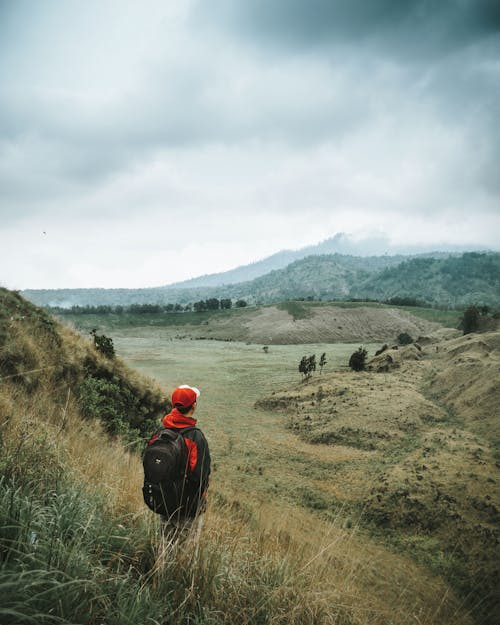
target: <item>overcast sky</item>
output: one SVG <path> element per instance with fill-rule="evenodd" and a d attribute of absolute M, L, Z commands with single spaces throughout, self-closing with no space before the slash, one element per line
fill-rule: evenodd
<path fill-rule="evenodd" d="M 500 248 L 500 2 L 491 0 L 0 0 L 0 284 L 12 288 L 105 287 L 156 286 L 249 263 L 286 248 L 296 249 L 345 231 L 358 239 L 383 234 L 393 243 Z"/>

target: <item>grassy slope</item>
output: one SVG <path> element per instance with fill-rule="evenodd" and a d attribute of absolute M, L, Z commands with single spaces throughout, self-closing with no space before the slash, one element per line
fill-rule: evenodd
<path fill-rule="evenodd" d="M 217 466 L 212 485 L 229 501 L 236 500 L 248 510 L 258 510 L 260 518 L 275 530 L 286 531 L 295 541 L 312 545 L 331 540 L 336 570 L 321 573 L 318 578 L 322 584 L 341 584 L 343 575 L 348 575 L 352 593 L 356 593 L 361 606 L 366 609 L 366 601 L 377 601 L 379 610 L 386 610 L 382 623 L 393 622 L 386 611 L 394 609 L 395 595 L 408 619 L 407 602 L 414 600 L 420 605 L 415 610 L 422 622 L 446 622 L 447 616 L 441 613 L 430 615 L 435 600 L 428 594 L 429 584 L 439 584 L 427 568 L 419 570 L 409 558 L 410 549 L 403 549 L 399 555 L 382 547 L 368 538 L 367 533 L 373 531 L 364 523 L 361 503 L 366 492 L 366 476 L 374 476 L 373 450 L 358 448 L 355 431 L 351 433 L 353 439 L 334 446 L 311 444 L 283 427 L 295 409 L 294 402 L 285 413 L 271 411 L 268 405 L 253 404 L 267 394 L 275 398 L 280 396 L 276 389 L 295 386 L 298 377 L 297 364 L 303 352 L 328 353 L 327 371 L 344 363 L 357 345 L 272 345 L 266 355 L 260 346 L 210 341 L 163 340 L 153 329 L 138 329 L 135 334 L 127 333 L 117 338 L 118 349 L 136 366 L 171 385 L 177 382 L 181 368 L 183 378 L 196 381 L 202 390 L 199 416 L 211 443 Z M 321 385 L 332 375 L 344 378 L 343 385 L 353 374 L 324 374 L 314 383 Z M 352 402 L 352 410 L 358 410 L 350 395 L 338 399 L 342 410 Z M 307 393 L 304 404 L 311 415 L 316 398 Z M 460 609 L 453 617 L 457 623 L 467 618 L 465 610 Z M 413 590 L 410 597 L 403 596 L 409 584 Z M 368 417 L 371 409 L 365 405 L 363 415 Z M 360 497 L 353 506 L 352 498 Z M 379 376 L 381 386 L 385 378 Z"/>
<path fill-rule="evenodd" d="M 356 528 L 344 529 L 332 519 L 327 524 L 292 506 L 264 504 L 254 509 L 252 492 L 237 491 L 237 482 L 214 479 L 211 504 L 196 559 L 191 558 L 192 550 L 178 550 L 160 540 L 156 520 L 143 506 L 140 494 L 141 470 L 139 457 L 126 451 L 119 439 L 110 440 L 97 420 L 82 418 L 82 398 L 77 389 L 87 375 L 112 373 L 143 397 L 149 389 L 151 406 L 159 391 L 130 371 L 119 361 L 111 363 L 99 356 L 88 343 L 72 334 L 17 296 L 4 290 L 0 291 L 1 458 L 0 505 L 0 621 L 11 623 L 101 623 L 121 625 L 151 622 L 187 623 L 336 623 L 340 625 L 405 623 L 445 624 L 469 622 L 446 585 L 400 556 L 395 556 L 357 535 Z M 412 591 L 407 593 L 407 579 L 411 579 Z"/>
<path fill-rule="evenodd" d="M 178 550 L 160 540 L 156 521 L 140 501 L 141 471 L 139 456 L 126 451 L 120 438 L 110 439 L 104 430 L 108 422 L 85 418 L 81 387 L 89 377 L 115 381 L 119 389 L 132 389 L 141 399 L 140 407 L 158 408 L 160 391 L 128 369 L 119 361 L 107 361 L 84 341 L 17 296 L 4 290 L 0 292 L 1 455 L 0 460 L 0 620 L 14 625 L 24 623 L 102 623 L 121 625 L 150 622 L 187 623 L 335 623 L 340 625 L 406 623 L 412 614 L 418 614 L 420 623 L 468 623 L 446 586 L 403 558 L 394 556 L 335 524 L 319 522 L 290 504 L 252 506 L 254 497 L 236 493 L 237 481 L 214 480 L 211 501 L 197 559 L 191 558 L 192 550 Z M 415 585 L 410 595 L 405 589 L 409 574 Z"/>
<path fill-rule="evenodd" d="M 134 332 L 137 327 L 164 330 L 171 337 L 214 338 L 222 340 L 236 340 L 261 343 L 274 342 L 284 343 L 317 342 L 348 342 L 354 340 L 395 340 L 398 334 L 417 324 L 419 319 L 428 322 L 438 323 L 450 328 L 457 328 L 462 313 L 458 311 L 448 311 L 415 307 L 396 307 L 370 302 L 310 302 L 291 300 L 274 306 L 254 307 L 202 313 L 106 314 L 66 314 L 61 316 L 62 320 L 71 323 L 82 332 L 87 333 L 94 327 L 108 333 Z M 367 334 L 369 318 L 359 319 L 357 325 L 346 324 L 343 331 L 336 329 L 338 325 L 335 321 L 337 308 L 344 312 L 353 309 L 367 309 L 380 312 L 394 310 L 391 323 L 380 327 L 380 333 L 373 327 L 371 333 Z M 283 331 L 287 314 L 292 322 L 299 322 L 287 332 Z M 315 324 L 308 321 L 323 314 L 327 316 L 322 323 Z M 271 315 L 274 309 L 284 312 L 282 318 Z M 417 337 L 425 330 L 410 330 Z M 300 331 L 302 324 L 304 332 Z"/>
<path fill-rule="evenodd" d="M 88 343 L 76 337 L 15 294 L 2 290 L 0 294 L 1 451 L 0 466 L 0 623 L 105 623 L 120 625 L 156 622 L 234 623 L 234 613 L 245 622 L 328 622 L 334 612 L 339 615 L 338 623 L 354 623 L 342 608 L 329 610 L 322 596 L 311 599 L 312 581 L 294 565 L 294 554 L 279 540 L 260 544 L 260 533 L 249 533 L 243 515 L 227 513 L 222 502 L 216 515 L 207 515 L 207 528 L 196 560 L 160 540 L 156 519 L 143 506 L 140 489 L 142 470 L 138 455 L 128 452 L 120 439 L 109 440 L 100 422 L 83 418 L 82 398 L 78 390 L 89 369 L 110 372 L 136 390 L 137 395 L 149 389 L 151 403 L 159 392 L 151 381 L 142 380 L 119 361 L 111 363 L 98 355 Z M 300 606 L 295 604 L 297 592 L 301 598 Z"/>
<path fill-rule="evenodd" d="M 411 346 L 385 352 L 374 361 L 374 366 L 384 366 L 389 354 L 393 363 L 387 373 L 339 373 L 321 376 L 286 393 L 277 393 L 260 404 L 268 409 L 277 409 L 286 415 L 290 428 L 308 442 L 340 446 L 351 451 L 338 456 L 334 482 L 323 481 L 320 470 L 313 490 L 308 490 L 306 504 L 325 515 L 341 506 L 349 514 L 362 514 L 362 524 L 388 543 L 414 556 L 433 570 L 442 574 L 465 596 L 480 623 L 495 623 L 500 607 L 496 593 L 499 583 L 498 560 L 500 490 L 497 481 L 500 434 L 498 427 L 500 333 L 492 332 L 480 335 L 471 335 L 429 345 L 422 352 Z"/>

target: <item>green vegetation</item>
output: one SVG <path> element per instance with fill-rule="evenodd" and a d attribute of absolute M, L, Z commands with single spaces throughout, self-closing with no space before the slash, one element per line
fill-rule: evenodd
<path fill-rule="evenodd" d="M 444 306 L 466 306 L 473 302 L 498 306 L 500 299 L 500 253 L 466 253 L 460 256 L 451 256 L 447 258 L 413 258 L 393 267 L 388 268 L 376 275 L 372 275 L 365 281 L 359 281 L 351 290 L 352 295 L 384 300 L 396 297 L 405 297 L 416 298 L 422 302 Z"/>
<path fill-rule="evenodd" d="M 285 268 L 272 271 L 251 281 L 212 287 L 183 288 L 165 287 L 146 289 L 89 289 L 45 291 L 41 290 L 27 290 L 25 295 L 40 305 L 63 306 L 96 306 L 127 307 L 131 305 L 172 306 L 172 312 L 189 310 L 193 303 L 212 301 L 242 302 L 266 304 L 288 300 L 370 300 L 414 307 L 465 307 L 473 303 L 498 307 L 500 298 L 500 253 L 470 253 L 459 255 L 441 255 L 410 258 L 400 257 L 356 257 L 337 254 L 309 256 L 291 263 Z"/>
<path fill-rule="evenodd" d="M 483 306 L 479 307 L 472 305 L 465 310 L 461 319 L 458 327 L 463 330 L 464 335 L 474 332 L 482 332 L 494 329 L 497 327 L 497 321 L 499 317 L 498 311 L 493 312 L 491 315 L 489 306 Z"/>
<path fill-rule="evenodd" d="M 93 338 L 95 348 L 106 357 L 110 359 L 114 358 L 115 354 L 113 342 L 111 338 L 104 335 L 97 335 L 97 329 L 94 328 L 90 333 Z"/>
<path fill-rule="evenodd" d="M 353 374 L 345 365 L 356 344 L 272 345 L 266 354 L 261 345 L 163 338 L 162 326 L 140 324 L 113 333 L 115 352 L 169 388 L 178 383 L 182 363 L 182 379 L 202 388 L 199 417 L 214 452 L 214 477 L 197 559 L 160 541 L 156 521 L 140 501 L 141 469 L 137 454 L 124 452 L 123 443 L 151 417 L 165 394 L 123 365 L 119 358 L 110 359 L 13 293 L 0 298 L 0 310 L 7 310 L 0 324 L 0 433 L 0 521 L 0 622 L 25 623 L 35 622 L 130 623 L 274 623 L 346 625 L 406 625 L 416 619 L 427 625 L 471 625 L 471 620 L 462 602 L 466 599 L 482 625 L 495 622 L 491 592 L 494 587 L 495 484 L 490 481 L 491 452 L 484 440 L 460 429 L 460 420 L 451 420 L 431 400 L 417 397 L 407 378 L 393 374 Z M 304 352 L 329 354 L 329 372 L 298 385 L 297 363 Z M 118 415 L 134 412 L 129 432 L 122 435 Z M 246 311 L 231 310 L 185 316 L 238 315 Z M 461 594 L 458 600 L 450 586 L 432 573 L 443 575 Z M 106 414 L 112 414 L 110 439 L 105 433 Z M 237 401 L 228 401 L 228 389 L 237 389 Z M 29 586 L 30 601 L 21 596 Z"/>
<path fill-rule="evenodd" d="M 456 329 L 459 325 L 462 312 L 461 308 L 451 310 L 438 308 L 430 308 L 416 307 L 402 306 L 401 308 L 424 320 L 438 323 L 446 327 Z"/>
<path fill-rule="evenodd" d="M 408 333 L 404 332 L 398 335 L 398 343 L 401 345 L 408 345 L 412 343 L 413 343 L 413 339 Z"/>
<path fill-rule="evenodd" d="M 313 372 L 316 371 L 316 357 L 314 353 L 313 355 L 309 356 L 303 356 L 300 362 L 298 367 L 298 371 L 302 374 L 304 380 L 308 380 L 311 377 Z"/>
<path fill-rule="evenodd" d="M 309 307 L 301 301 L 293 300 L 288 301 L 277 303 L 277 309 L 285 311 L 291 316 L 292 316 L 294 321 L 301 319 L 308 319 L 311 315 L 311 311 Z"/>
<path fill-rule="evenodd" d="M 353 353 L 350 357 L 349 362 L 349 366 L 352 370 L 357 372 L 362 371 L 365 369 L 367 354 L 367 350 L 360 346 L 357 351 Z"/>

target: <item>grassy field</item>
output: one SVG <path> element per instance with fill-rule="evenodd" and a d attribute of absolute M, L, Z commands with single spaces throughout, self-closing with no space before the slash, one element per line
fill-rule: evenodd
<path fill-rule="evenodd" d="M 198 415 L 201 424 L 209 437 L 218 469 L 216 479 L 231 487 L 247 484 L 248 492 L 260 492 L 266 499 L 270 492 L 276 491 L 287 498 L 293 489 L 307 486 L 309 476 L 303 469 L 309 461 L 313 463 L 318 453 L 324 454 L 318 447 L 306 445 L 284 427 L 283 419 L 262 408 L 255 407 L 255 403 L 274 392 L 295 384 L 301 379 L 297 366 L 303 355 L 316 354 L 317 359 L 326 351 L 328 361 L 325 370 L 347 366 L 350 354 L 358 348 L 358 344 L 327 345 L 323 344 L 271 346 L 266 354 L 261 346 L 234 342 L 228 343 L 218 341 L 162 339 L 161 331 L 143 328 L 133 337 L 133 332 L 114 334 L 115 346 L 118 354 L 140 371 L 155 378 L 168 391 L 182 383 L 197 385 L 202 391 Z M 283 471 L 283 449 L 290 460 L 290 467 Z M 322 461 L 326 476 L 335 463 Z M 373 353 L 376 346 L 368 345 L 369 352 Z M 293 457 L 301 460 L 295 468 Z"/>

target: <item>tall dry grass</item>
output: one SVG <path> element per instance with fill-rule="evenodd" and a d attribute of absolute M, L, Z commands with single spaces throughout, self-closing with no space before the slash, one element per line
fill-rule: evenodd
<path fill-rule="evenodd" d="M 404 559 L 370 543 L 355 527 L 347 530 L 335 521 L 328 523 L 303 511 L 254 499 L 253 493 L 238 492 L 214 476 L 210 490 L 211 499 L 198 542 L 179 543 L 164 540 L 157 519 L 142 504 L 141 493 L 142 470 L 139 457 L 117 440 L 112 440 L 97 421 L 83 419 L 74 385 L 84 374 L 80 364 L 89 356 L 102 368 L 110 365 L 91 352 L 86 342 L 64 330 L 26 322 L 25 318 L 8 323 L 9 335 L 2 347 L 8 350 L 12 369 L 0 383 L 0 622 L 10 624 L 101 623 L 121 625 L 148 623 L 328 625 L 450 625 L 470 623 L 468 618 L 443 584 Z M 131 373 L 118 362 L 114 374 L 127 376 Z"/>

